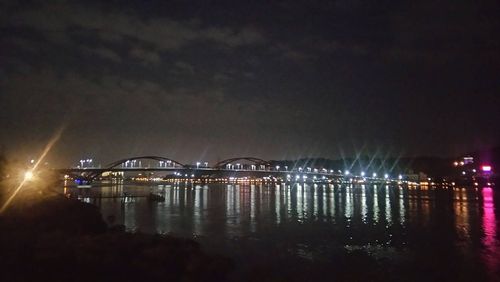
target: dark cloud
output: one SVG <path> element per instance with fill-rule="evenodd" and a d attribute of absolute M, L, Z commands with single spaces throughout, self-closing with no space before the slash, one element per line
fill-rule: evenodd
<path fill-rule="evenodd" d="M 89 1 L 84 4 L 73 1 L 31 1 L 19 3 L 4 1 L 0 10 L 0 124 L 3 129 L 0 141 L 20 156 L 33 155 L 54 129 L 62 123 L 68 124 L 57 161 L 68 162 L 83 155 L 109 160 L 132 154 L 160 154 L 187 161 L 203 156 L 211 160 L 244 154 L 267 158 L 289 158 L 315 155 L 337 157 L 364 146 L 366 152 L 375 151 L 449 155 L 495 144 L 500 138 L 495 120 L 500 119 L 497 108 L 500 64 L 500 34 L 499 5 L 493 1 L 475 3 L 460 1 L 377 2 L 355 1 L 283 1 L 260 5 L 254 2 L 237 1 L 233 3 L 199 3 L 151 1 L 106 2 Z"/>
<path fill-rule="evenodd" d="M 146 64 L 157 64 L 161 62 L 161 58 L 159 53 L 157 52 L 152 51 L 139 48 L 134 48 L 130 50 L 130 55 L 133 57 L 143 61 Z"/>
<path fill-rule="evenodd" d="M 111 49 L 102 47 L 93 49 L 91 48 L 86 47 L 82 47 L 82 51 L 87 53 L 90 55 L 96 55 L 104 59 L 110 60 L 117 63 L 121 62 L 121 57 L 117 53 L 112 50 Z"/>

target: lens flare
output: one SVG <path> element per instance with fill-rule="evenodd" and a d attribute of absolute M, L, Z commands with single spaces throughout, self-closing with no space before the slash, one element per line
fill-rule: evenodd
<path fill-rule="evenodd" d="M 32 171 L 26 171 L 24 175 L 24 180 L 27 181 L 32 180 L 34 175 Z"/>
<path fill-rule="evenodd" d="M 49 152 L 57 141 L 59 140 L 66 126 L 62 126 L 55 134 L 48 143 L 45 147 L 40 157 L 33 167 L 32 170 L 26 172 L 22 181 L 17 187 L 12 194 L 6 201 L 3 205 L 0 210 L 0 214 L 4 212 L 8 207 L 9 205 L 25 184 L 25 183 L 33 178 L 33 173 Z"/>

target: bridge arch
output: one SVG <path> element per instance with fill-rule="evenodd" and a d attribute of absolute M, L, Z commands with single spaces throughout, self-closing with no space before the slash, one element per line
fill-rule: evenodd
<path fill-rule="evenodd" d="M 169 158 L 157 156 L 141 156 L 137 157 L 132 157 L 124 159 L 119 160 L 111 163 L 107 165 L 101 169 L 85 171 L 73 176 L 76 178 L 80 178 L 92 181 L 104 173 L 110 171 L 114 169 L 122 164 L 124 164 L 128 161 L 139 160 L 144 160 L 144 159 L 148 160 L 165 161 L 165 162 L 169 161 L 181 167 L 182 168 L 186 168 L 187 166 L 175 160 Z"/>
<path fill-rule="evenodd" d="M 228 164 L 238 161 L 247 161 L 251 162 L 256 165 L 266 165 L 266 166 L 270 165 L 270 162 L 259 158 L 251 157 L 238 157 L 236 158 L 232 158 L 220 161 L 214 165 L 214 168 L 223 168 Z"/>
<path fill-rule="evenodd" d="M 112 169 L 117 167 L 127 162 L 127 161 L 140 160 L 146 159 L 150 160 L 163 161 L 169 161 L 182 167 L 186 167 L 186 165 L 179 162 L 175 160 L 169 158 L 157 156 L 141 156 L 137 157 L 133 157 L 119 160 L 111 163 L 106 166 L 106 169 Z"/>

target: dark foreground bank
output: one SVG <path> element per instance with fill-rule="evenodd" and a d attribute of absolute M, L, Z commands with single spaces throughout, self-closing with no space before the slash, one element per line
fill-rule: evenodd
<path fill-rule="evenodd" d="M 33 200 L 28 203 L 15 202 L 0 218 L 0 275 L 4 281 L 225 281 L 231 267 L 231 261 L 225 258 L 204 253 L 196 242 L 168 236 L 152 235 L 124 232 L 120 226 L 108 227 L 102 219 L 100 214 L 94 206 L 74 200 L 70 200 L 59 196 L 43 196 L 43 200 Z"/>

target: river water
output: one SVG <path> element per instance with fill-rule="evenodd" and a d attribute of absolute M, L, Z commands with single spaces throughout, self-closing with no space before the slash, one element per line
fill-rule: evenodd
<path fill-rule="evenodd" d="M 112 224 L 123 224 L 128 230 L 150 233 L 166 233 L 184 237 L 195 238 L 206 249 L 232 258 L 239 264 L 253 266 L 237 270 L 245 273 L 264 268 L 269 272 L 285 272 L 292 276 L 297 272 L 314 271 L 316 276 L 305 276 L 313 280 L 324 280 L 330 266 L 342 264 L 344 254 L 355 253 L 368 257 L 368 263 L 360 258 L 361 263 L 371 269 L 388 269 L 390 278 L 410 276 L 415 279 L 444 280 L 500 280 L 500 211 L 500 192 L 489 187 L 479 188 L 456 188 L 440 189 L 366 185 L 266 184 L 204 184 L 182 183 L 173 184 L 155 183 L 104 182 L 89 189 L 65 188 L 65 194 L 99 206 L 105 220 Z M 151 193 L 162 196 L 164 200 L 159 201 L 147 196 Z M 351 264 L 340 268 L 356 270 Z M 374 270 L 380 277 L 380 270 Z M 285 270 L 283 265 L 291 266 Z"/>

